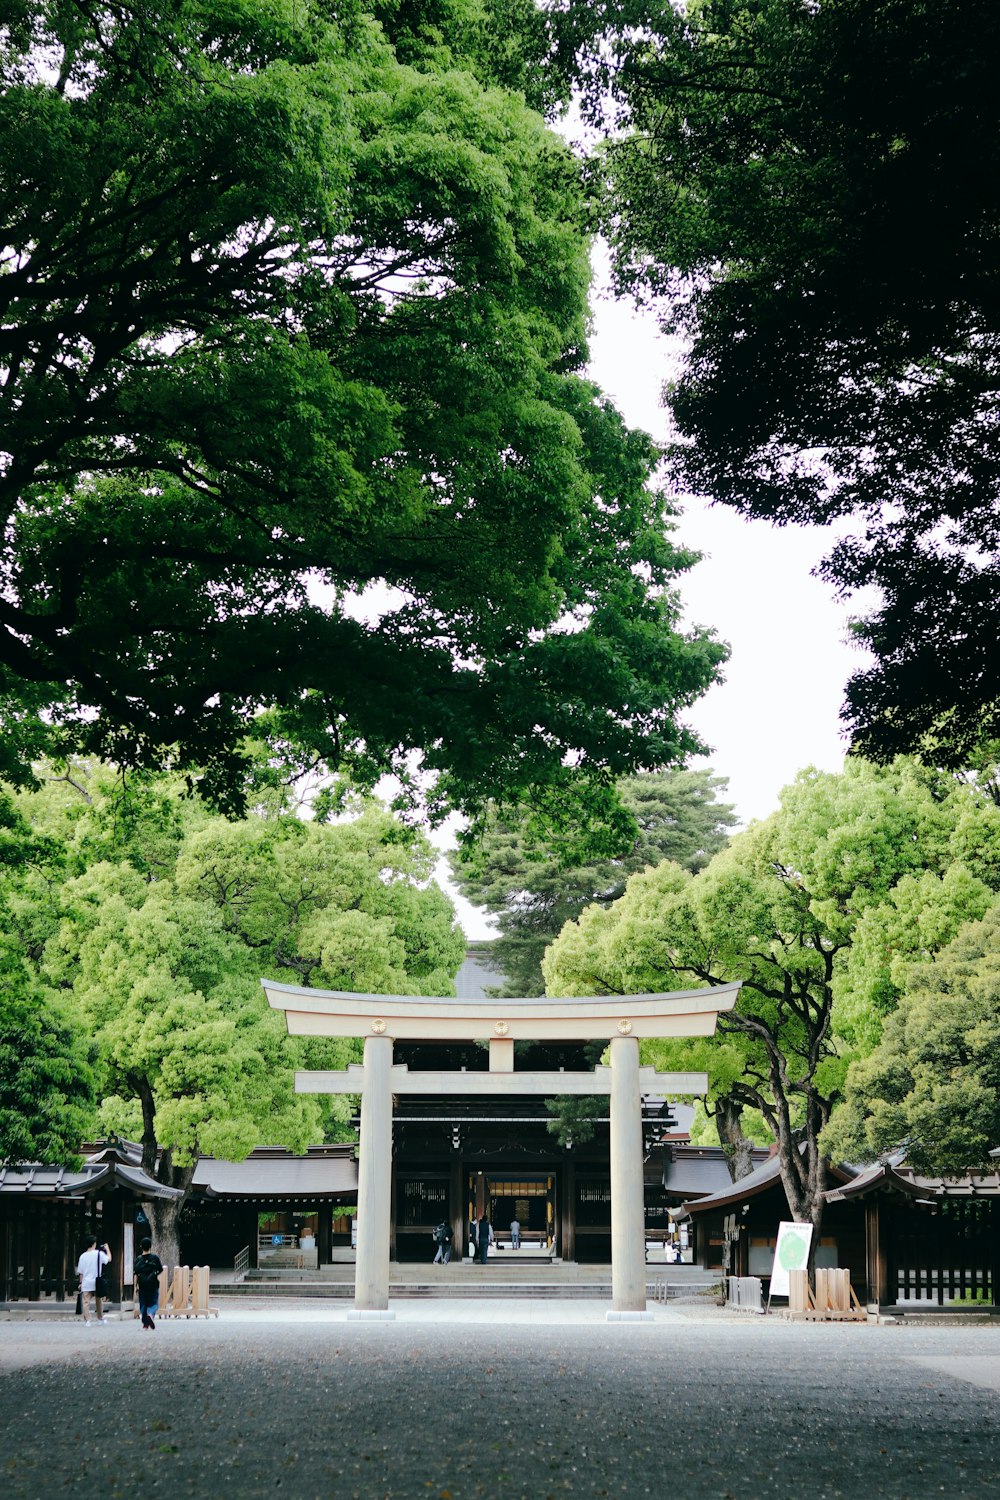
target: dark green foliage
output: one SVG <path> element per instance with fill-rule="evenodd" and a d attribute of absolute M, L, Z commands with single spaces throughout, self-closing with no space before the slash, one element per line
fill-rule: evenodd
<path fill-rule="evenodd" d="M 23 777 L 40 749 L 97 754 L 118 765 L 188 767 L 215 804 L 238 811 L 247 797 L 245 737 L 266 707 L 269 727 L 300 760 L 346 765 L 367 785 L 392 766 L 405 775 L 421 751 L 435 802 L 474 812 L 487 795 L 535 798 L 557 817 L 564 786 L 580 782 L 601 802 L 609 781 L 643 763 L 674 764 L 695 746 L 675 716 L 711 683 L 725 650 L 706 633 L 678 634 L 674 586 L 692 556 L 665 541 L 669 509 L 646 485 L 658 455 L 578 375 L 586 358 L 587 208 L 577 163 L 517 90 L 540 94 L 538 18 L 525 0 L 494 10 L 467 0 L 381 7 L 382 28 L 361 6 L 275 0 L 170 1 L 93 10 L 76 0 L 44 0 L 0 35 L 0 195 L 6 232 L 0 247 L 0 510 L 6 530 L 0 570 L 0 703 L 8 730 L 0 771 Z M 377 585 L 362 619 L 357 597 Z"/>
<path fill-rule="evenodd" d="M 667 858 L 694 872 L 722 847 L 735 819 L 730 805 L 714 800 L 727 784 L 707 771 L 682 771 L 625 778 L 616 788 L 624 810 L 634 821 L 637 833 L 624 854 L 582 864 L 565 862 L 553 851 L 532 846 L 523 821 L 499 817 L 480 839 L 468 843 L 451 860 L 452 872 L 462 894 L 497 918 L 501 936 L 490 947 L 489 961 L 505 975 L 504 995 L 540 995 L 545 993 L 540 961 L 547 945 L 592 902 L 607 906 L 622 896 L 629 876 Z"/>
<path fill-rule="evenodd" d="M 1000 266 L 1000 9 L 990 0 L 944 5 L 937 0 L 695 0 L 683 7 L 623 1 L 581 15 L 575 40 L 588 62 L 595 112 L 608 89 L 630 134 L 610 144 L 603 159 L 611 237 L 621 286 L 667 299 L 666 319 L 691 336 L 690 357 L 669 398 L 683 442 L 672 455 L 680 482 L 751 515 L 786 523 L 854 519 L 822 567 L 827 578 L 848 591 L 875 586 L 880 601 L 855 629 L 876 660 L 850 681 L 845 712 L 857 749 L 876 760 L 918 748 L 949 764 L 964 765 L 984 732 L 995 736 L 1000 724 L 1000 534 L 996 528 L 1000 487 L 1000 313 L 995 292 Z"/>

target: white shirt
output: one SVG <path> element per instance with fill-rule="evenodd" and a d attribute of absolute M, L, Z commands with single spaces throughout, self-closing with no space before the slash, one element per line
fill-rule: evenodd
<path fill-rule="evenodd" d="M 82 1279 L 82 1290 L 88 1292 L 94 1292 L 96 1279 L 103 1266 L 110 1263 L 110 1256 L 103 1251 L 96 1248 L 92 1248 L 81 1255 L 76 1270 Z"/>

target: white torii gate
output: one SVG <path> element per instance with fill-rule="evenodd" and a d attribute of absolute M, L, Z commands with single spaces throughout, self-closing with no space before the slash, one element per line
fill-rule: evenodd
<path fill-rule="evenodd" d="M 646 1093 L 701 1094 L 708 1090 L 705 1073 L 662 1073 L 639 1065 L 638 1039 L 713 1035 L 719 1013 L 732 1009 L 740 989 L 739 982 L 706 989 L 617 997 L 600 996 L 548 999 L 461 1000 L 418 996 L 385 996 L 303 988 L 261 980 L 271 1007 L 284 1011 L 289 1034 L 364 1038 L 364 1063 L 339 1071 L 298 1071 L 295 1076 L 296 1092 L 361 1094 L 355 1308 L 348 1316 L 361 1319 L 392 1319 L 388 1306 L 393 1095 L 609 1095 L 612 1240 L 612 1321 L 648 1320 L 645 1290 L 645 1237 L 641 1100 Z M 392 1062 L 394 1039 L 451 1042 L 488 1041 L 489 1072 L 411 1071 Z M 579 1072 L 514 1070 L 514 1041 L 604 1041 L 610 1042 L 610 1066 Z"/>

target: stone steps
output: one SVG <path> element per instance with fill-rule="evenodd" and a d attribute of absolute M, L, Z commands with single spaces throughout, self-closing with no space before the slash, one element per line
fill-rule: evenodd
<path fill-rule="evenodd" d="M 605 1283 L 501 1282 L 495 1281 L 488 1284 L 389 1282 L 389 1299 L 475 1299 L 480 1298 L 611 1299 L 611 1279 Z M 354 1283 L 282 1280 L 278 1281 L 261 1281 L 212 1285 L 212 1298 L 266 1298 L 270 1299 L 315 1298 L 354 1300 Z"/>
<path fill-rule="evenodd" d="M 432 1267 L 395 1263 L 390 1270 L 389 1294 L 390 1298 L 462 1299 L 487 1298 L 611 1299 L 612 1292 L 611 1267 L 556 1263 L 541 1270 L 536 1267 L 454 1262 L 447 1266 Z M 272 1273 L 266 1266 L 250 1272 L 241 1283 L 220 1277 L 212 1281 L 211 1296 L 223 1298 L 317 1298 L 354 1299 L 354 1265 L 324 1266 L 317 1271 L 284 1270 Z M 697 1292 L 717 1283 L 718 1279 L 696 1267 L 671 1267 L 672 1274 L 651 1266 L 646 1269 L 650 1297 L 668 1298 L 688 1291 Z"/>

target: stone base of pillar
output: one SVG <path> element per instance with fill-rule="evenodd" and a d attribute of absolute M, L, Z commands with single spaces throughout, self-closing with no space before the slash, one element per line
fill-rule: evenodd
<path fill-rule="evenodd" d="M 350 1321 L 394 1321 L 396 1316 L 395 1311 L 389 1310 L 358 1309 L 349 1309 L 346 1317 Z"/>
<path fill-rule="evenodd" d="M 626 1322 L 630 1323 L 641 1322 L 653 1322 L 653 1314 L 649 1311 L 622 1311 L 608 1310 L 605 1318 L 609 1322 Z"/>

